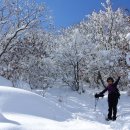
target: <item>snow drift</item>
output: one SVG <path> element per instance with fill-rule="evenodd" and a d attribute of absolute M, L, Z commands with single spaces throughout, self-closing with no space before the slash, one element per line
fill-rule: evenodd
<path fill-rule="evenodd" d="M 68 115 L 69 118 L 71 116 L 65 112 L 61 109 L 59 108 L 54 104 L 49 102 L 42 97 L 36 94 L 32 93 L 28 91 L 23 90 L 9 87 L 0 87 L 0 93 L 2 101 L 3 102 L 1 106 L 1 111 L 5 113 L 7 112 L 11 113 L 15 113 L 26 114 L 35 116 L 42 117 L 55 120 L 61 120 L 61 121 L 66 119 Z"/>

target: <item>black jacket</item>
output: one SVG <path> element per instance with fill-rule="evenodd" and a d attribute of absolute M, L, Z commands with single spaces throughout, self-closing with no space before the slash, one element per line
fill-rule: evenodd
<path fill-rule="evenodd" d="M 115 83 L 114 83 L 110 86 L 108 86 L 99 94 L 103 95 L 107 90 L 108 92 L 108 98 L 111 96 L 117 98 L 121 97 L 120 96 L 119 90 L 118 90 L 117 86 L 120 80 L 120 77 L 118 77 L 118 78 Z"/>

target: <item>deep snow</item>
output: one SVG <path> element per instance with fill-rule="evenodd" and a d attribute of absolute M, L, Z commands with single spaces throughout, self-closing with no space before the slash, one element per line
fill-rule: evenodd
<path fill-rule="evenodd" d="M 105 96 L 105 98 L 99 100 L 97 105 L 97 109 L 98 110 L 94 111 L 94 102 L 95 101 L 93 96 L 94 94 L 97 90 L 93 91 L 94 90 L 87 90 L 86 93 L 81 95 L 75 92 L 73 92 L 68 88 L 53 88 L 49 90 L 48 91 L 45 95 L 45 97 L 40 96 L 31 92 L 11 87 L 7 87 L 8 83 L 4 83 L 7 85 L 0 86 L 0 122 L 0 130 L 130 130 L 130 97 L 127 96 L 126 92 L 122 92 L 121 99 L 119 100 L 118 111 L 118 116 L 119 114 L 117 121 L 113 122 L 108 122 L 104 120 L 105 117 L 107 113 L 107 96 Z M 4 80 L 3 82 L 10 82 L 8 81 Z"/>

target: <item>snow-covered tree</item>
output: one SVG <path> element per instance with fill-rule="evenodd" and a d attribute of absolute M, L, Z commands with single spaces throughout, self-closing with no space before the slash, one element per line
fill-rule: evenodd
<path fill-rule="evenodd" d="M 85 19 L 79 24 L 75 26 L 69 28 L 65 30 L 63 34 L 60 37 L 58 41 L 59 45 L 58 49 L 59 55 L 58 62 L 60 65 L 61 72 L 64 76 L 64 81 L 78 90 L 79 86 L 78 84 L 79 84 L 78 76 L 81 70 L 83 69 L 84 73 L 84 77 L 82 80 L 86 79 L 87 81 L 91 83 L 92 86 L 100 86 L 101 84 L 99 78 L 100 80 L 99 72 L 100 72 L 102 76 L 102 80 L 104 80 L 109 76 L 113 76 L 111 77 L 117 78 L 119 72 L 124 74 L 124 78 L 121 82 L 124 88 L 126 87 L 128 82 L 127 77 L 127 71 L 128 67 L 126 64 L 126 54 L 128 51 L 128 42 L 126 39 L 126 35 L 129 31 L 130 27 L 129 25 L 128 18 L 121 8 L 120 10 L 120 8 L 114 11 L 111 4 L 110 0 L 107 0 L 105 4 L 102 4 L 104 8 L 104 10 L 100 10 L 99 12 L 94 12 Z"/>
<path fill-rule="evenodd" d="M 99 13 L 93 12 L 91 16 L 90 14 L 82 23 L 81 21 L 81 26 L 86 34 L 86 35 L 90 35 L 91 42 L 95 45 L 96 52 L 94 54 L 96 58 L 91 62 L 90 69 L 92 71 L 91 67 L 94 66 L 97 68 L 97 71 L 100 71 L 105 74 L 104 75 L 108 76 L 108 75 L 112 76 L 116 78 L 118 76 L 118 72 L 121 71 L 123 74 L 124 72 L 124 78 L 127 79 L 126 77 L 126 73 L 127 67 L 125 59 L 126 54 L 128 51 L 128 43 L 125 37 L 129 30 L 130 29 L 129 24 L 129 23 L 125 14 L 120 8 L 115 11 L 112 8 L 111 3 L 109 0 L 105 3 L 107 4 L 102 4 L 104 8 L 105 9 L 98 12 Z M 126 80 L 125 79 L 123 84 L 126 85 L 126 83 L 124 82 L 128 81 Z M 86 31 L 84 29 L 86 28 Z"/>
<path fill-rule="evenodd" d="M 56 53 L 55 58 L 57 65 L 59 69 L 60 76 L 62 77 L 63 82 L 64 82 L 70 86 L 73 90 L 79 91 L 83 90 L 82 82 L 85 78 L 85 77 L 87 70 L 87 62 L 90 62 L 85 58 L 87 58 L 87 54 L 90 54 L 91 49 L 89 47 L 85 37 L 84 38 L 82 34 L 81 36 L 80 30 L 77 28 L 79 27 L 71 27 L 63 31 L 63 34 L 60 35 L 57 41 L 58 42 L 58 46 L 55 52 Z"/>
<path fill-rule="evenodd" d="M 47 57 L 51 52 L 51 47 L 52 35 L 42 30 L 45 30 L 47 25 L 49 26 L 50 18 L 51 18 L 48 14 L 46 8 L 44 4 L 39 5 L 33 0 L 1 0 L 0 11 L 0 64 L 0 74 L 5 77 L 13 81 L 14 81 L 21 78 L 22 79 L 29 81 L 33 81 L 36 83 L 37 79 L 34 80 L 32 73 L 35 74 L 35 77 L 41 77 L 39 76 L 38 75 L 38 71 L 42 73 L 45 73 L 42 71 L 40 71 L 40 63 L 43 62 L 44 57 Z M 29 77 L 32 77 L 31 80 L 29 80 Z"/>
<path fill-rule="evenodd" d="M 122 89 L 126 88 L 128 83 L 127 72 L 128 67 L 126 63 L 126 54 L 129 50 L 129 44 L 126 38 L 126 34 L 128 34 L 130 27 L 129 18 L 125 12 L 121 9 L 113 10 L 110 0 L 107 0 L 105 4 L 101 5 L 105 8 L 98 12 L 94 12 L 88 16 L 78 24 L 64 29 L 58 33 L 53 33 L 45 30 L 44 23 L 45 21 L 45 26 L 47 25 L 47 21 L 53 18 L 48 15 L 45 5 L 41 5 L 37 4 L 32 0 L 1 0 L 0 11 L 0 75 L 12 80 L 14 83 L 18 80 L 22 80 L 28 82 L 31 86 L 31 88 L 40 88 L 44 89 L 48 87 L 50 83 L 53 84 L 54 80 L 58 79 L 61 80 L 69 86 L 76 91 L 81 92 L 85 83 L 90 85 L 90 87 L 99 87 L 103 84 L 105 86 L 104 82 L 109 75 L 117 79 L 118 73 L 123 73 L 123 79 L 121 82 Z"/>
<path fill-rule="evenodd" d="M 28 32 L 24 38 L 18 40 L 15 46 L 13 47 L 11 52 L 9 52 L 9 61 L 10 61 L 8 66 L 10 66 L 7 73 L 8 78 L 15 82 L 18 80 L 22 80 L 28 82 L 31 86 L 31 88 L 45 88 L 51 83 L 50 79 L 55 77 L 53 76 L 55 75 L 53 70 L 54 68 L 53 62 L 51 59 L 51 51 L 53 43 L 52 42 L 52 38 L 51 34 L 45 32 L 39 31 Z M 6 71 L 4 71 L 4 76 L 6 73 Z"/>

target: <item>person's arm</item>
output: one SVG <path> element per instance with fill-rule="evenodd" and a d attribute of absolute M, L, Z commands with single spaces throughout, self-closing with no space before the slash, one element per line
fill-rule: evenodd
<path fill-rule="evenodd" d="M 109 89 L 107 88 L 106 87 L 103 91 L 98 94 L 96 92 L 95 97 L 95 98 L 104 97 L 104 93 Z"/>
<path fill-rule="evenodd" d="M 117 86 L 120 80 L 120 77 L 118 77 L 118 78 L 114 84 L 115 88 Z"/>
<path fill-rule="evenodd" d="M 98 94 L 103 95 L 108 89 L 109 88 L 106 88 L 101 92 Z"/>

